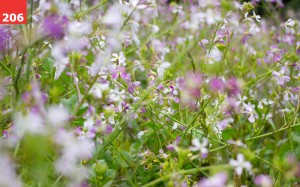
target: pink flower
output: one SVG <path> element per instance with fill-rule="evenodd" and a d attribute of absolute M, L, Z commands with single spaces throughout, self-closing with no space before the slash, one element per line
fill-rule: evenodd
<path fill-rule="evenodd" d="M 178 87 L 181 89 L 181 93 L 182 101 L 185 103 L 191 104 L 194 101 L 201 96 L 201 91 L 202 81 L 202 76 L 201 74 L 193 73 L 187 73 L 186 76 L 185 81 L 179 81 L 183 83 L 183 84 Z"/>
<path fill-rule="evenodd" d="M 230 97 L 233 96 L 235 96 L 239 94 L 240 92 L 240 88 L 236 79 L 235 78 L 231 78 L 227 81 L 226 88 L 228 93 Z"/>
<path fill-rule="evenodd" d="M 224 172 L 220 172 L 222 173 L 219 173 L 209 178 L 205 178 L 201 180 L 200 181 L 197 186 L 200 187 L 224 187 L 226 186 L 227 178 L 227 174 Z"/>
<path fill-rule="evenodd" d="M 210 80 L 210 87 L 212 90 L 213 91 L 222 91 L 225 85 L 224 84 L 223 80 L 222 80 L 218 78 L 214 78 Z"/>
<path fill-rule="evenodd" d="M 263 187 L 272 187 L 272 182 L 273 184 L 271 177 L 267 175 L 260 175 L 256 177 L 254 181 L 255 184 L 260 186 Z"/>

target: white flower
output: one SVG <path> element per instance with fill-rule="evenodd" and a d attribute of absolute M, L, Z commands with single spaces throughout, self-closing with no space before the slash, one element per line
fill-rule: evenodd
<path fill-rule="evenodd" d="M 175 5 L 173 8 L 172 13 L 176 14 L 180 14 L 183 13 L 183 9 L 182 11 L 183 7 L 179 5 Z"/>
<path fill-rule="evenodd" d="M 256 15 L 256 14 L 253 10 L 253 17 L 257 20 L 255 21 L 260 22 L 261 17 L 259 16 L 261 15 Z"/>
<path fill-rule="evenodd" d="M 111 90 L 110 91 L 109 97 L 110 99 L 111 100 L 115 102 L 121 101 L 125 99 L 125 90 L 118 91 L 120 90 L 116 88 L 117 89 Z"/>
<path fill-rule="evenodd" d="M 214 47 L 208 54 L 207 52 L 207 57 L 213 60 L 218 62 L 221 61 L 223 55 L 221 51 L 216 47 Z"/>
<path fill-rule="evenodd" d="M 33 112 L 29 112 L 29 113 L 25 115 L 21 113 L 17 113 L 16 115 L 15 122 L 15 128 L 17 135 L 21 137 L 26 133 L 38 134 L 43 133 L 44 128 L 43 127 L 43 120 L 41 116 L 37 113 Z"/>
<path fill-rule="evenodd" d="M 88 175 L 87 170 L 83 166 L 78 164 L 78 160 L 81 159 L 87 159 L 91 157 L 95 147 L 93 142 L 86 138 L 77 139 L 74 133 L 66 131 L 67 130 L 61 130 L 56 134 L 55 139 L 55 141 L 62 146 L 62 154 L 59 159 L 56 160 L 55 166 L 57 171 L 62 174 L 66 176 L 73 177 L 74 179 L 72 180 L 81 180 L 85 179 Z"/>
<path fill-rule="evenodd" d="M 119 7 L 120 6 L 115 5 L 113 6 L 111 6 L 106 13 L 103 19 L 104 23 L 113 27 L 116 28 L 120 27 L 122 23 L 122 13 Z"/>
<path fill-rule="evenodd" d="M 242 173 L 244 168 L 245 169 L 249 171 L 251 170 L 252 166 L 250 162 L 244 160 L 244 155 L 242 154 L 238 154 L 237 156 L 237 160 L 232 159 L 231 158 L 229 163 L 233 168 L 234 166 L 236 174 L 240 176 Z"/>
<path fill-rule="evenodd" d="M 122 51 L 119 53 L 112 53 L 112 57 L 110 61 L 116 62 L 121 66 L 126 66 L 126 59 L 124 53 Z"/>
<path fill-rule="evenodd" d="M 64 53 L 65 49 L 64 48 L 63 43 L 55 43 L 51 51 L 51 53 L 54 59 L 54 65 L 56 69 L 55 75 L 55 79 L 58 79 L 61 74 L 69 63 L 69 59 Z"/>
<path fill-rule="evenodd" d="M 79 22 L 75 21 L 73 22 L 71 22 L 68 26 L 68 31 L 71 36 L 78 38 L 82 37 L 83 35 L 87 35 L 91 33 L 93 31 L 91 23 L 87 21 L 83 22 Z"/>
<path fill-rule="evenodd" d="M 177 129 L 179 124 L 175 122 L 172 127 L 172 130 L 176 130 Z"/>
<path fill-rule="evenodd" d="M 95 122 L 94 117 L 91 117 L 87 118 L 84 122 L 84 127 L 90 130 L 94 127 Z"/>
<path fill-rule="evenodd" d="M 259 16 L 261 15 L 256 15 L 256 14 L 253 10 L 253 16 L 249 17 L 248 16 L 248 11 L 245 15 L 245 18 L 243 22 L 245 21 L 249 21 L 252 22 L 253 21 L 252 18 L 255 18 L 257 22 L 260 22 L 261 17 Z"/>
<path fill-rule="evenodd" d="M 207 9 L 206 14 L 206 22 L 209 26 L 210 25 L 214 24 L 217 17 L 217 16 L 212 9 Z"/>
<path fill-rule="evenodd" d="M 256 118 L 258 118 L 258 116 L 256 112 L 255 113 L 254 105 L 253 105 L 249 103 L 247 104 L 245 104 L 243 105 L 245 109 L 244 114 L 245 112 L 248 116 L 248 120 L 252 123 L 254 123 Z"/>
<path fill-rule="evenodd" d="M 263 105 L 261 101 L 258 102 L 258 107 L 259 109 L 263 109 Z"/>
<path fill-rule="evenodd" d="M 152 31 L 153 33 L 157 33 L 159 31 L 159 27 L 156 25 L 152 25 Z"/>
<path fill-rule="evenodd" d="M 137 135 L 138 139 L 141 139 L 144 134 L 144 131 L 140 131 Z"/>
<path fill-rule="evenodd" d="M 239 93 L 238 95 L 237 98 L 238 96 L 238 101 L 236 103 L 237 106 L 241 105 L 240 104 L 244 105 L 246 100 L 248 99 L 247 96 L 243 96 L 243 98 Z"/>
<path fill-rule="evenodd" d="M 294 20 L 290 19 L 289 18 L 287 22 L 286 20 L 285 26 L 288 27 L 294 27 L 296 23 Z"/>
<path fill-rule="evenodd" d="M 129 0 L 130 5 L 134 8 L 141 9 L 143 9 L 147 7 L 147 6 L 143 4 L 139 4 L 140 2 L 140 0 Z"/>
<path fill-rule="evenodd" d="M 50 125 L 55 126 L 57 126 L 55 127 L 64 125 L 65 121 L 66 123 L 69 117 L 69 114 L 67 110 L 62 106 L 64 105 L 59 105 L 57 106 L 53 106 L 49 107 L 47 114 L 47 120 L 50 124 Z"/>
<path fill-rule="evenodd" d="M 248 34 L 253 35 L 254 35 L 260 32 L 260 28 L 255 24 L 251 24 L 250 29 L 249 28 Z"/>
<path fill-rule="evenodd" d="M 0 155 L 0 173 L 1 171 L 0 180 L 0 186 L 3 187 L 21 187 L 22 185 L 21 181 L 18 176 L 17 176 L 15 171 L 13 167 L 14 167 L 14 165 L 9 157 L 4 155 Z"/>
<path fill-rule="evenodd" d="M 108 118 L 108 122 L 112 125 L 114 125 L 116 123 L 114 117 L 115 116 L 111 116 Z"/>
<path fill-rule="evenodd" d="M 192 145 L 194 146 L 190 147 L 191 152 L 192 151 L 199 151 L 201 153 L 202 157 L 206 157 L 208 153 L 208 149 L 207 148 L 208 144 L 208 140 L 207 138 L 203 138 L 202 142 L 200 144 L 200 141 L 196 138 L 195 137 L 192 141 Z"/>
<path fill-rule="evenodd" d="M 108 82 L 106 83 L 96 83 L 94 84 L 89 92 L 91 94 L 96 98 L 99 99 L 101 99 L 103 94 L 102 93 L 109 88 L 109 84 Z"/>
<path fill-rule="evenodd" d="M 160 65 L 157 70 L 158 74 L 158 77 L 162 78 L 166 69 L 170 67 L 171 64 L 168 62 L 164 62 L 161 64 Z"/>

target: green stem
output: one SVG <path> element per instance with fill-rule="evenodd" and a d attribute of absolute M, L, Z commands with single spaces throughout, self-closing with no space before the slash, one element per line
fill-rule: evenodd
<path fill-rule="evenodd" d="M 86 11 L 81 14 L 80 17 L 82 17 L 86 15 L 95 10 L 107 2 L 109 1 L 107 0 L 105 0 L 92 7 Z"/>
<path fill-rule="evenodd" d="M 142 186 L 143 187 L 155 186 L 156 184 L 167 180 L 173 176 L 175 174 L 182 174 L 182 175 L 186 174 L 190 174 L 199 172 L 212 169 L 229 169 L 230 167 L 230 166 L 226 164 L 226 165 L 207 166 L 199 168 L 195 168 L 186 170 L 181 170 L 175 173 L 171 173 L 160 177 L 160 178 L 154 180 Z"/>
<path fill-rule="evenodd" d="M 300 124 L 296 124 L 294 125 L 288 126 L 277 130 L 272 132 L 257 136 L 246 139 L 245 141 L 248 141 L 261 138 L 269 136 L 279 132 L 281 132 L 290 128 L 297 127 L 299 127 L 300 125 Z"/>

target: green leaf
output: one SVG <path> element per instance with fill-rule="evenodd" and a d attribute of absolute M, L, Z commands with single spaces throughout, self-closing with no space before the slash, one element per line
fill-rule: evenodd
<path fill-rule="evenodd" d="M 225 129 L 222 133 L 222 138 L 226 140 L 234 139 L 233 138 L 236 133 L 236 130 L 233 128 L 229 128 Z"/>

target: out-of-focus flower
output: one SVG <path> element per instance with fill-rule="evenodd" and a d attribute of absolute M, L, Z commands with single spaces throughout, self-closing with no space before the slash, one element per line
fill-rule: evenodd
<path fill-rule="evenodd" d="M 178 86 L 181 92 L 181 96 L 183 103 L 188 104 L 194 104 L 194 103 L 201 95 L 201 88 L 203 83 L 202 76 L 202 75 L 198 73 L 188 72 L 185 77 L 185 79 L 181 78 L 177 80 L 178 84 Z"/>
<path fill-rule="evenodd" d="M 218 62 L 220 62 L 222 59 L 223 54 L 222 53 L 217 47 L 213 47 L 213 48 L 209 53 L 208 52 L 206 56 L 210 59 L 211 59 L 210 61 L 208 62 L 213 63 L 215 61 Z M 213 60 L 212 62 L 211 60 L 212 60 Z"/>
<path fill-rule="evenodd" d="M 254 181 L 255 184 L 260 186 L 263 187 L 272 187 L 273 185 L 273 183 L 271 177 L 267 175 L 260 175 L 256 177 Z"/>
<path fill-rule="evenodd" d="M 61 39 L 64 35 L 65 29 L 68 23 L 68 20 L 66 16 L 64 16 L 60 17 L 60 16 L 56 14 L 52 14 L 52 15 L 46 17 L 43 22 L 43 27 L 47 34 L 48 34 L 53 37 L 57 39 Z"/>
<path fill-rule="evenodd" d="M 166 69 L 170 67 L 171 64 L 168 62 L 165 62 L 161 63 L 157 70 L 158 76 L 160 78 L 162 78 Z"/>
<path fill-rule="evenodd" d="M 291 19 L 287 19 L 289 20 L 285 22 L 285 26 L 287 27 L 290 27 L 291 28 L 295 26 L 296 22 L 293 20 Z"/>
<path fill-rule="evenodd" d="M 68 121 L 69 115 L 68 111 L 62 106 L 64 105 L 60 105 L 56 106 L 52 106 L 48 108 L 47 115 L 47 120 L 52 126 L 56 127 L 64 125 L 64 123 Z"/>
<path fill-rule="evenodd" d="M 70 22 L 68 26 L 68 32 L 70 36 L 78 38 L 82 37 L 82 36 L 90 34 L 93 31 L 91 23 L 87 21 L 81 22 L 73 21 L 75 22 Z"/>
<path fill-rule="evenodd" d="M 277 6 L 281 8 L 285 7 L 284 6 L 283 2 L 281 1 L 283 0 L 265 0 L 272 3 L 276 3 Z"/>
<path fill-rule="evenodd" d="M 230 144 L 235 145 L 239 147 L 244 147 L 245 148 L 248 146 L 241 141 L 239 140 L 228 140 L 228 142 L 226 143 Z"/>
<path fill-rule="evenodd" d="M 159 31 L 159 27 L 156 25 L 152 25 L 152 32 L 157 33 Z"/>
<path fill-rule="evenodd" d="M 143 138 L 141 137 L 144 136 L 145 132 L 144 131 L 140 131 L 137 135 L 138 139 L 139 139 Z"/>
<path fill-rule="evenodd" d="M 179 5 L 174 5 L 172 8 L 172 13 L 175 14 L 183 14 L 184 12 L 183 11 L 183 7 Z"/>
<path fill-rule="evenodd" d="M 190 147 L 190 150 L 193 151 L 199 151 L 202 157 L 202 158 L 206 158 L 208 153 L 208 147 L 207 149 L 208 144 L 208 140 L 207 138 L 203 138 L 202 142 L 201 142 L 196 138 L 195 137 L 192 141 L 192 145 L 194 145 Z"/>
<path fill-rule="evenodd" d="M 55 68 L 56 66 L 55 79 L 58 79 L 61 74 L 69 63 L 69 56 L 68 58 L 66 54 L 66 50 L 63 43 L 60 42 L 55 44 L 54 45 L 51 52 L 52 55 L 55 60 L 54 64 Z"/>
<path fill-rule="evenodd" d="M 0 51 L 1 51 L 5 49 L 6 49 L 9 37 L 9 35 L 7 31 L 3 28 L 0 27 Z"/>
<path fill-rule="evenodd" d="M 172 127 L 172 130 L 176 130 L 178 128 L 179 124 L 175 122 Z"/>
<path fill-rule="evenodd" d="M 0 180 L 0 186 L 3 187 L 21 187 L 23 186 L 21 181 L 19 177 L 16 174 L 16 172 L 13 167 L 14 167 L 14 165 L 9 157 L 4 155 L 0 155 L 0 173 L 1 171 Z"/>
<path fill-rule="evenodd" d="M 228 124 L 233 122 L 234 121 L 233 118 L 229 118 L 225 119 L 217 123 L 216 125 L 218 129 L 219 130 L 224 130 L 228 125 Z"/>
<path fill-rule="evenodd" d="M 205 178 L 200 180 L 199 183 L 194 187 L 225 187 L 227 182 L 227 174 L 224 172 L 220 172 L 222 173 L 217 173 L 217 174 L 209 178 Z"/>
<path fill-rule="evenodd" d="M 44 131 L 43 124 L 43 120 L 39 113 L 36 111 L 31 111 L 26 114 L 18 113 L 17 112 L 15 119 L 15 131 L 18 136 L 21 137 L 26 133 L 31 133 L 36 134 L 43 133 Z"/>
<path fill-rule="evenodd" d="M 115 29 L 120 28 L 122 23 L 122 19 L 123 15 L 122 17 L 121 7 L 120 9 L 119 5 L 115 4 L 116 5 L 111 6 L 108 10 L 103 18 L 104 23 L 114 28 Z"/>
<path fill-rule="evenodd" d="M 249 171 L 251 170 L 252 166 L 250 162 L 246 161 L 245 162 L 244 155 L 239 153 L 237 156 L 237 160 L 231 159 L 230 160 L 229 164 L 236 169 L 235 170 L 235 171 L 237 175 L 241 175 L 243 171 L 243 169 L 245 169 Z"/>
<path fill-rule="evenodd" d="M 223 80 L 218 78 L 214 78 L 210 80 L 210 87 L 212 90 L 213 91 L 222 91 L 225 86 L 225 85 Z"/>
<path fill-rule="evenodd" d="M 108 81 L 107 83 L 95 83 L 92 87 L 89 93 L 93 95 L 95 98 L 100 99 L 103 97 L 103 91 L 108 90 L 109 86 L 109 85 Z"/>
<path fill-rule="evenodd" d="M 240 87 L 237 79 L 233 77 L 229 79 L 226 83 L 226 89 L 228 93 L 228 94 L 230 97 L 238 95 L 240 92 Z"/>
<path fill-rule="evenodd" d="M 90 158 L 93 152 L 95 147 L 93 142 L 86 138 L 83 138 L 79 139 L 75 137 L 74 133 L 61 129 L 56 135 L 55 137 L 55 141 L 62 146 L 62 155 L 56 160 L 55 165 L 56 170 L 63 175 L 72 178 L 72 182 L 73 182 L 78 185 L 77 186 L 85 180 L 88 176 L 88 172 L 86 168 L 78 163 L 78 161 L 82 159 L 86 159 Z"/>

